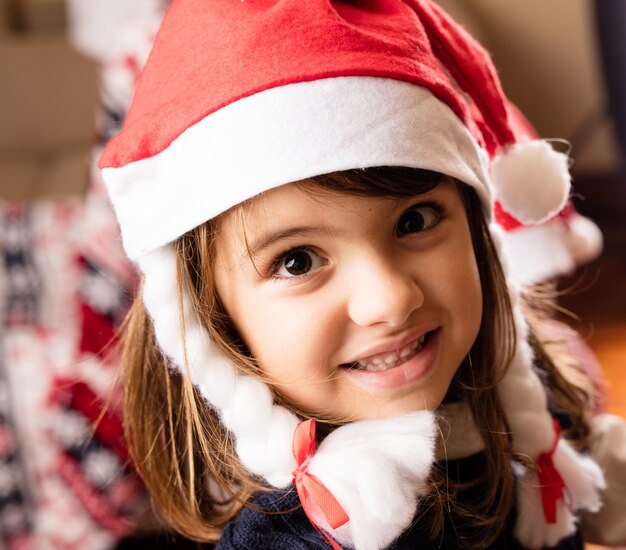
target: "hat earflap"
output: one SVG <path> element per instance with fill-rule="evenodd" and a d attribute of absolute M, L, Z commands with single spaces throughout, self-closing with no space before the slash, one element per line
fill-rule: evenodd
<path fill-rule="evenodd" d="M 577 452 L 562 438 L 549 412 L 545 390 L 533 366 L 533 353 L 528 341 L 528 326 L 519 302 L 519 288 L 510 275 L 500 226 L 492 223 L 490 230 L 505 274 L 514 316 L 517 344 L 513 359 L 498 387 L 512 433 L 514 449 L 532 458 L 538 468 L 533 472 L 516 465 L 518 514 L 515 532 L 519 541 L 529 548 L 538 548 L 555 545 L 563 538 L 574 533 L 576 529 L 576 512 L 582 510 L 594 512 L 601 508 L 600 490 L 605 488 L 604 476 L 600 468 L 592 459 Z"/>
<path fill-rule="evenodd" d="M 172 244 L 147 254 L 138 261 L 144 276 L 143 301 L 154 325 L 155 335 L 162 352 L 169 358 L 175 371 L 189 376 L 209 405 L 217 411 L 223 424 L 235 438 L 235 448 L 241 462 L 252 474 L 263 477 L 273 487 L 284 488 L 291 484 L 299 467 L 294 456 L 293 441 L 298 422 L 297 416 L 285 408 L 274 404 L 271 389 L 261 381 L 240 373 L 217 350 L 191 308 L 189 298 L 184 296 L 181 313 L 179 305 L 176 260 Z M 419 498 L 428 491 L 427 480 L 434 459 L 436 428 L 433 411 L 418 411 L 392 418 L 358 421 L 336 428 L 306 461 L 306 472 L 316 477 L 338 502 L 349 518 L 348 522 L 334 531 L 321 517 L 309 517 L 318 527 L 326 530 L 342 544 L 362 550 L 375 550 L 386 547 L 411 525 Z M 184 336 L 180 326 L 184 322 Z"/>

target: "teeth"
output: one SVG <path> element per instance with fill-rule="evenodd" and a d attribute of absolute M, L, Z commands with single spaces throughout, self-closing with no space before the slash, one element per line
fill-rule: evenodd
<path fill-rule="evenodd" d="M 383 356 L 376 357 L 370 360 L 362 359 L 358 361 L 358 368 L 372 372 L 379 372 L 393 368 L 405 362 L 410 358 L 416 355 L 422 350 L 427 334 L 424 334 L 419 338 L 396 352 Z"/>

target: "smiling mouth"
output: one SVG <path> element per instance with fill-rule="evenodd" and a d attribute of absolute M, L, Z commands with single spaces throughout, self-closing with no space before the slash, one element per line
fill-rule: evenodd
<path fill-rule="evenodd" d="M 383 372 L 400 366 L 410 360 L 421 352 L 426 345 L 430 336 L 436 331 L 431 331 L 424 334 L 412 342 L 395 351 L 381 354 L 361 359 L 353 363 L 341 365 L 341 367 L 368 372 Z"/>

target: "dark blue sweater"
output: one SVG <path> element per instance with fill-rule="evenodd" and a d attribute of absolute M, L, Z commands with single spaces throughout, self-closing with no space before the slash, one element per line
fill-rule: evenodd
<path fill-rule="evenodd" d="M 244 509 L 237 519 L 226 526 L 216 550 L 327 550 L 331 548 L 310 523 L 300 506 L 295 489 L 260 494 L 253 502 L 253 507 Z M 461 541 L 467 534 L 460 519 L 452 514 L 446 514 L 443 537 L 435 542 L 428 541 L 424 524 L 419 519 L 389 548 L 395 550 L 423 549 L 428 550 L 456 550 L 461 547 Z M 484 455 L 478 454 L 468 458 L 447 463 L 448 476 L 459 481 L 469 481 L 476 478 L 478 472 L 484 471 L 485 464 Z M 522 547 L 513 536 L 513 516 L 490 548 L 497 550 L 522 550 Z M 562 550 L 582 550 L 584 546 L 578 534 L 561 542 L 555 549 Z M 476 497 L 480 486 L 460 491 L 457 498 L 469 502 Z"/>

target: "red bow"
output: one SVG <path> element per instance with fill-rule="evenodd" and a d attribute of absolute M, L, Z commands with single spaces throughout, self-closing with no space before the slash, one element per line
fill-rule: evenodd
<path fill-rule="evenodd" d="M 537 460 L 537 473 L 539 478 L 544 515 L 548 524 L 555 524 L 557 521 L 557 510 L 556 505 L 558 500 L 562 498 L 564 494 L 565 484 L 560 474 L 554 465 L 552 458 L 560 437 L 560 428 L 558 422 L 554 421 L 555 436 L 552 448 L 547 452 L 541 453 Z"/>
<path fill-rule="evenodd" d="M 297 466 L 293 474 L 298 495 L 305 513 L 313 525 L 319 530 L 315 518 L 320 513 L 331 528 L 335 529 L 346 523 L 349 519 L 346 513 L 332 494 L 317 477 L 307 471 L 311 457 L 315 454 L 316 446 L 315 419 L 310 419 L 298 424 L 294 433 L 293 444 L 293 453 L 296 460 Z M 323 536 L 332 546 L 336 550 L 342 549 L 327 533 L 320 531 Z"/>

